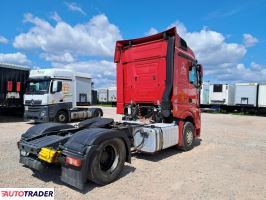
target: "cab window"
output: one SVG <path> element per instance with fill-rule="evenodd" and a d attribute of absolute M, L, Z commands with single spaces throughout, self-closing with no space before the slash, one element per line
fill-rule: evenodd
<path fill-rule="evenodd" d="M 197 84 L 197 76 L 196 67 L 192 66 L 191 66 L 189 70 L 189 82 L 194 85 L 196 86 Z"/>

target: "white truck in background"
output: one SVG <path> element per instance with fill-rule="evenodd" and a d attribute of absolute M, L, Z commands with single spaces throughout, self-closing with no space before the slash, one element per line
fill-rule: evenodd
<path fill-rule="evenodd" d="M 209 91 L 209 104 L 214 105 L 234 106 L 235 90 L 235 85 L 231 84 L 210 84 Z"/>
<path fill-rule="evenodd" d="M 112 103 L 116 103 L 117 101 L 117 91 L 116 87 L 112 87 L 114 88 L 109 88 L 108 91 L 108 102 Z"/>
<path fill-rule="evenodd" d="M 87 74 L 74 72 L 70 70 L 52 68 L 54 69 L 49 69 L 31 70 L 24 99 L 24 104 L 25 108 L 24 117 L 27 120 L 33 120 L 36 122 L 44 122 L 55 121 L 63 123 L 73 120 L 81 120 L 93 117 L 99 117 L 103 114 L 101 109 L 97 108 L 91 108 L 85 107 L 91 105 L 91 77 Z"/>
<path fill-rule="evenodd" d="M 117 102 L 117 92 L 116 87 L 111 87 L 109 88 L 102 88 L 97 90 L 98 94 L 98 102 L 102 104 L 104 103 L 111 104 L 109 103 L 113 104 Z"/>
<path fill-rule="evenodd" d="M 209 100 L 210 87 L 210 83 L 208 82 L 203 82 L 203 83 L 201 87 L 200 100 L 201 108 L 208 107 L 210 105 Z"/>
<path fill-rule="evenodd" d="M 235 86 L 235 94 L 234 105 L 236 106 L 249 107 L 253 108 L 257 107 L 258 87 L 259 84 L 257 83 L 236 83 Z"/>
<path fill-rule="evenodd" d="M 98 99 L 99 103 L 108 103 L 108 89 L 106 88 L 101 88 L 103 89 L 98 89 Z"/>

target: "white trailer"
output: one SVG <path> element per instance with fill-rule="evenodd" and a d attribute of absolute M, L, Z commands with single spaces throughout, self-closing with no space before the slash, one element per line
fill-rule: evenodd
<path fill-rule="evenodd" d="M 239 83 L 235 84 L 235 98 L 234 105 L 238 106 L 253 107 L 257 107 L 257 97 L 258 87 L 258 83 Z"/>
<path fill-rule="evenodd" d="M 29 119 L 34 120 L 37 122 L 46 122 L 50 121 L 67 122 L 72 120 L 83 119 L 89 118 L 95 116 L 100 116 L 102 113 L 102 111 L 98 109 L 79 107 L 80 106 L 87 106 L 91 104 L 91 79 L 89 75 L 82 73 L 76 73 L 72 71 L 63 69 L 48 69 L 32 70 L 30 73 L 27 89 L 24 98 L 25 111 L 24 115 L 25 119 Z"/>
<path fill-rule="evenodd" d="M 266 83 L 261 83 L 260 85 L 259 83 L 258 94 L 258 107 L 261 108 L 266 108 Z"/>
<path fill-rule="evenodd" d="M 116 88 L 109 88 L 108 91 L 108 102 L 113 103 L 117 102 L 117 92 Z"/>
<path fill-rule="evenodd" d="M 101 103 L 107 103 L 108 101 L 108 89 L 106 88 L 101 88 L 103 89 L 98 89 L 98 101 Z"/>
<path fill-rule="evenodd" d="M 201 88 L 200 103 L 202 105 L 209 105 L 209 100 L 210 84 L 208 83 L 203 83 Z"/>
<path fill-rule="evenodd" d="M 232 106 L 234 103 L 235 90 L 235 86 L 230 84 L 210 84 L 209 100 L 209 104 L 214 105 L 223 105 Z"/>
<path fill-rule="evenodd" d="M 76 84 L 75 89 L 76 87 L 76 98 L 77 106 L 86 106 L 91 105 L 92 99 L 91 78 L 89 78 L 79 73 L 75 75 Z"/>

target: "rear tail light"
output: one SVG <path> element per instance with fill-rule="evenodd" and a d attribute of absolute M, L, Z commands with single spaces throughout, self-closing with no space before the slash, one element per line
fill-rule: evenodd
<path fill-rule="evenodd" d="M 17 82 L 16 85 L 16 91 L 19 92 L 21 91 L 21 82 Z"/>
<path fill-rule="evenodd" d="M 68 164 L 76 167 L 80 167 L 82 163 L 80 159 L 70 157 L 66 157 L 65 160 L 66 163 Z"/>
<path fill-rule="evenodd" d="M 13 82 L 12 81 L 8 81 L 7 84 L 7 90 L 8 92 L 12 92 L 12 88 Z"/>

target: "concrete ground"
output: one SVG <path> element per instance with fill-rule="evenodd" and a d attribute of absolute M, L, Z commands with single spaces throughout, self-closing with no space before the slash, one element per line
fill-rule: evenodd
<path fill-rule="evenodd" d="M 135 155 L 132 159 L 132 163 L 126 165 L 119 179 L 111 184 L 101 187 L 93 183 L 88 182 L 85 189 L 82 193 L 71 188 L 63 184 L 60 180 L 60 169 L 56 168 L 52 168 L 44 174 L 35 174 L 29 169 L 22 166 L 19 162 L 19 153 L 16 146 L 16 142 L 20 139 L 21 134 L 33 125 L 24 122 L 19 118 L 0 116 L 0 187 L 51 187 L 55 188 L 55 199 L 127 199 L 222 199 L 266 199 L 266 117 L 244 116 L 225 114 L 208 114 L 202 113 L 202 134 L 201 139 L 197 141 L 197 146 L 189 152 L 183 152 L 174 148 L 168 149 L 154 155 L 147 155 L 143 154 Z M 115 112 L 115 108 L 104 108 L 105 117 L 111 117 L 120 118 Z"/>

